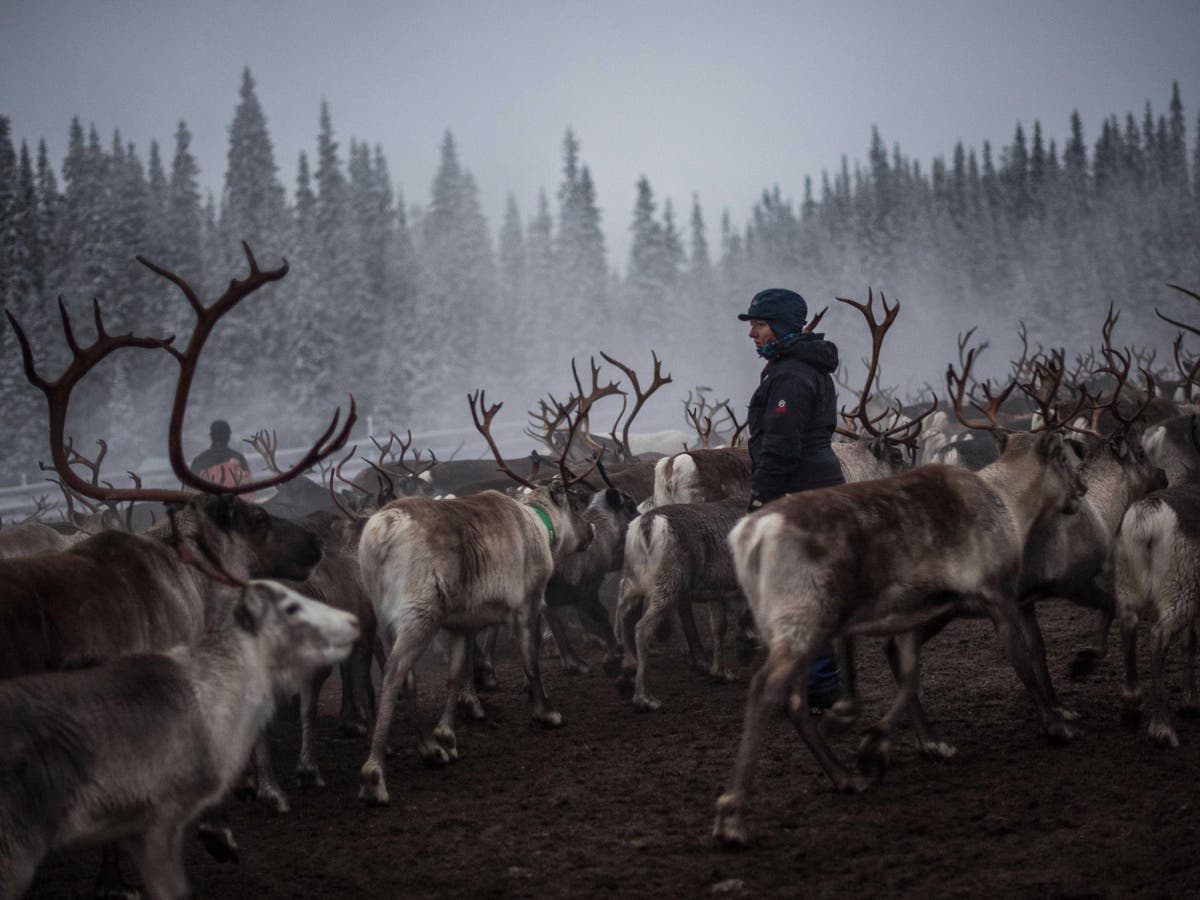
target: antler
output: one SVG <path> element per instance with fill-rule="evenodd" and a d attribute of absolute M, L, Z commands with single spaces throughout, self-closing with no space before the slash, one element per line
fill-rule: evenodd
<path fill-rule="evenodd" d="M 867 364 L 867 374 L 863 388 L 859 395 L 859 403 L 857 408 L 852 414 L 842 413 L 848 419 L 859 418 L 865 428 L 875 435 L 867 411 L 867 407 L 871 387 L 875 380 L 883 341 L 886 334 L 896 319 L 900 306 L 897 301 L 890 309 L 882 290 L 880 295 L 884 316 L 882 323 L 876 319 L 873 304 L 873 290 L 869 286 L 868 301 L 865 305 L 850 298 L 836 297 L 836 299 L 859 310 L 866 320 L 871 334 L 872 342 L 871 358 Z"/>
<path fill-rule="evenodd" d="M 60 297 L 58 303 L 65 339 L 72 353 L 72 360 L 60 377 L 51 383 L 37 372 L 30 343 L 23 329 L 11 312 L 5 312 L 19 342 L 25 374 L 28 380 L 44 394 L 48 404 L 50 431 L 50 446 L 53 465 L 67 487 L 80 495 L 107 502 L 138 500 L 169 502 L 184 502 L 191 494 L 176 490 L 121 489 L 88 483 L 73 471 L 64 440 L 66 422 L 71 391 L 81 379 L 111 353 L 123 348 L 164 349 L 174 352 L 171 346 L 174 336 L 163 339 L 135 337 L 132 333 L 110 336 L 105 329 L 99 300 L 93 300 L 93 312 L 97 338 L 91 345 L 82 348 L 75 338 L 69 314 L 63 301 Z"/>
<path fill-rule="evenodd" d="M 186 349 L 181 352 L 168 344 L 163 347 L 174 356 L 180 365 L 168 437 L 168 453 L 172 468 L 183 484 L 199 490 L 212 492 L 218 486 L 190 470 L 183 455 L 182 432 L 187 402 L 201 352 L 216 323 L 240 301 L 264 285 L 282 279 L 290 269 L 286 260 L 276 269 L 260 270 L 248 244 L 243 240 L 242 244 L 250 269 L 249 276 L 242 280 L 232 279 L 226 291 L 207 308 L 186 280 L 175 273 L 140 256 L 136 257 L 144 266 L 175 284 L 185 296 L 197 316 L 197 323 Z M 275 486 L 296 476 L 343 447 L 357 418 L 355 399 L 350 394 L 350 407 L 343 428 L 337 431 L 342 411 L 339 407 L 327 429 L 297 463 L 287 471 L 261 481 L 249 480 L 231 487 L 221 485 L 221 491 L 237 494 L 249 493 Z"/>
<path fill-rule="evenodd" d="M 1012 379 L 1005 388 L 997 394 L 992 393 L 990 381 L 976 382 L 984 393 L 987 403 L 984 407 L 979 406 L 972 396 L 967 397 L 975 409 L 987 418 L 986 424 L 978 420 L 968 420 L 963 410 L 964 397 L 967 393 L 967 383 L 971 376 L 971 371 L 977 354 L 987 346 L 985 342 L 978 348 L 970 348 L 962 362 L 962 374 L 958 375 L 955 371 L 953 363 L 948 366 L 946 374 L 947 389 L 957 418 L 965 427 L 982 430 L 999 431 L 1003 429 L 998 420 L 999 409 L 1017 385 Z M 960 341 L 960 358 L 962 350 L 974 329 L 970 330 Z"/>
<path fill-rule="evenodd" d="M 534 482 L 519 475 L 509 467 L 499 450 L 491 433 L 491 424 L 496 414 L 502 406 L 502 402 L 490 407 L 486 406 L 485 391 L 481 389 L 467 396 L 473 420 L 477 429 L 485 439 L 498 465 L 499 470 L 520 484 L 531 489 L 536 489 L 540 486 Z M 593 471 L 600 460 L 602 453 L 597 454 L 588 469 L 580 475 L 574 475 L 567 470 L 565 460 L 572 442 L 581 417 L 577 415 L 573 420 L 569 415 L 563 414 L 569 425 L 566 442 L 558 461 L 561 476 L 564 486 L 568 486 L 584 479 Z"/>
<path fill-rule="evenodd" d="M 1126 387 L 1132 364 L 1132 355 L 1130 351 L 1123 352 L 1106 347 L 1104 351 L 1109 363 L 1096 372 L 1110 374 L 1117 380 L 1111 399 L 1107 405 L 1113 417 L 1119 423 L 1121 431 L 1128 430 L 1145 411 L 1156 395 L 1156 389 L 1152 376 L 1143 367 L 1141 371 L 1147 383 L 1146 397 L 1131 416 L 1126 416 L 1121 413 L 1119 403 L 1122 390 Z M 1115 362 L 1120 362 L 1119 368 Z"/>
<path fill-rule="evenodd" d="M 276 461 L 276 453 L 278 446 L 277 433 L 273 430 L 268 432 L 265 428 L 255 433 L 251 438 L 243 438 L 243 442 L 247 443 L 261 455 L 269 471 L 278 474 L 282 473 Z"/>
<path fill-rule="evenodd" d="M 661 362 L 652 349 L 653 370 L 652 383 L 646 391 L 642 391 L 637 374 L 633 369 L 601 350 L 601 356 L 611 364 L 622 370 L 629 379 L 637 397 L 634 407 L 624 425 L 621 440 L 616 439 L 616 431 L 621 419 L 621 414 L 614 423 L 611 436 L 624 457 L 632 458 L 629 448 L 629 433 L 631 425 L 649 397 L 660 388 L 673 380 L 669 373 L 664 377 L 661 373 Z"/>

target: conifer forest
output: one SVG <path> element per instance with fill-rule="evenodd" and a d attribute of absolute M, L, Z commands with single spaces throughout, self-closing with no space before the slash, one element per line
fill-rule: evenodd
<path fill-rule="evenodd" d="M 134 261 L 137 254 L 174 270 L 210 297 L 244 272 L 243 239 L 266 266 L 287 258 L 291 272 L 223 323 L 207 354 L 189 415 L 198 436 L 211 417 L 233 418 L 238 435 L 275 427 L 284 443 L 306 436 L 348 392 L 387 431 L 467 424 L 464 393 L 479 386 L 516 408 L 565 383 L 571 362 L 608 349 L 643 367 L 654 349 L 680 385 L 711 384 L 723 395 L 743 396 L 756 373 L 735 315 L 753 292 L 769 284 L 791 285 L 806 295 L 813 310 L 833 304 L 826 326 L 852 364 L 863 340 L 833 298 L 882 290 L 906 307 L 883 373 L 909 397 L 938 382 L 957 333 L 976 326 L 1000 365 L 1021 321 L 1038 343 L 1075 351 L 1094 343 L 1109 302 L 1122 310 L 1122 342 L 1169 347 L 1170 331 L 1152 312 L 1179 302 L 1164 284 L 1200 285 L 1200 119 L 1191 135 L 1177 84 L 1139 110 L 1117 110 L 1099 122 L 1018 123 L 1009 145 L 953 146 L 931 160 L 914 160 L 872 128 L 863 163 L 849 147 L 838 168 L 818 173 L 777 172 L 740 223 L 729 210 L 704 209 L 702 191 L 678 206 L 656 195 L 650 176 L 631 186 L 608 186 L 607 209 L 628 208 L 629 258 L 613 259 L 606 249 L 586 135 L 564 131 L 561 172 L 546 172 L 546 187 L 536 198 L 509 197 L 502 222 L 486 221 L 467 150 L 447 130 L 429 190 L 393 185 L 386 156 L 368 135 L 343 139 L 335 129 L 335 111 L 322 104 L 311 154 L 278 161 L 250 69 L 246 69 L 229 128 L 228 163 L 219 197 L 202 190 L 186 121 L 166 141 L 141 148 L 123 141 L 119 124 L 71 120 L 65 159 L 49 159 L 45 144 L 14 146 L 8 119 L 0 115 L 0 303 L 28 332 L 43 370 L 54 374 L 69 359 L 56 302 L 61 297 L 82 336 L 91 328 L 90 302 L 99 300 L 109 332 L 187 336 L 192 314 L 175 288 Z M 69 429 L 81 446 L 104 436 L 128 465 L 161 450 L 157 429 L 138 428 L 140 419 L 161 423 L 173 374 L 169 356 L 120 353 L 78 389 Z M 0 339 L 0 388 L 8 426 L 0 436 L 0 482 L 34 477 L 46 454 L 43 397 L 26 383 L 14 334 L 6 321 Z"/>

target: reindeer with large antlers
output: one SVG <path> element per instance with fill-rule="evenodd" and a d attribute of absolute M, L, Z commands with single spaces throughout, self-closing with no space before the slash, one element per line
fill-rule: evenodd
<path fill-rule="evenodd" d="M 482 391 L 468 397 L 473 419 L 491 449 L 500 470 L 531 490 L 518 500 L 494 490 L 446 501 L 413 496 L 396 499 L 372 515 L 365 527 L 358 548 L 362 576 L 390 652 L 385 669 L 369 756 L 362 769 L 359 797 L 369 804 L 389 803 L 384 768 L 388 731 L 398 697 L 414 664 L 442 627 L 450 633 L 450 668 L 445 707 L 433 735 L 440 745 L 442 762 L 458 758 L 453 716 L 465 678 L 469 643 L 474 632 L 486 626 L 511 622 L 530 689 L 534 720 L 547 727 L 559 727 L 563 718 L 551 705 L 543 687 L 538 656 L 541 608 L 545 587 L 557 562 L 588 545 L 592 531 L 582 518 L 582 505 L 568 486 L 581 477 L 567 471 L 565 447 L 559 461 L 562 480 L 542 487 L 510 470 L 491 434 L 491 424 L 502 404 L 488 407 Z M 586 409 L 563 417 L 568 423 L 567 448 Z"/>
<path fill-rule="evenodd" d="M 156 650 L 197 640 L 208 625 L 223 617 L 230 599 L 211 575 L 219 570 L 241 580 L 260 577 L 305 578 L 321 557 L 320 542 L 312 533 L 240 499 L 238 495 L 282 483 L 342 446 L 355 419 L 353 403 L 342 431 L 337 430 L 338 415 L 297 466 L 270 479 L 231 486 L 214 485 L 186 466 L 181 434 L 191 385 L 204 345 L 218 320 L 249 294 L 286 274 L 288 265 L 261 271 L 247 246 L 250 275 L 233 281 L 219 299 L 206 306 L 186 281 L 158 265 L 141 260 L 144 265 L 178 285 L 196 313 L 197 325 L 185 350 L 176 350 L 173 339 L 108 334 L 98 301 L 92 305 L 97 339 L 86 347 L 77 342 L 65 304 L 59 302 L 64 334 L 73 358 L 60 377 L 50 382 L 37 371 L 31 346 L 20 324 L 8 314 L 21 348 L 26 377 L 48 400 L 51 458 L 64 485 L 77 494 L 105 503 L 157 501 L 176 507 L 171 518 L 138 535 L 110 530 L 83 540 L 65 552 L 0 561 L 0 678 L 28 674 L 133 652 Z M 86 374 L 113 353 L 134 347 L 170 352 L 180 365 L 168 435 L 169 458 L 176 477 L 191 490 L 114 487 L 95 483 L 75 473 L 65 432 L 71 391 Z M 283 798 L 267 798 L 280 807 Z M 199 566 L 184 561 L 183 552 Z"/>
<path fill-rule="evenodd" d="M 859 752 L 859 769 L 878 773 L 886 763 L 890 732 L 917 694 L 919 643 L 915 628 L 953 612 L 979 611 L 991 618 L 1012 665 L 1032 696 L 1044 729 L 1053 737 L 1071 738 L 1076 732 L 1060 713 L 1039 672 L 1018 612 L 1017 597 L 1024 548 L 1031 530 L 1048 517 L 1077 511 L 1084 489 L 1071 454 L 1058 431 L 1011 436 L 999 461 L 977 474 L 946 466 L 923 466 L 888 479 L 832 487 L 783 498 L 740 521 L 730 536 L 738 579 L 769 655 L 750 685 L 742 740 L 728 790 L 718 799 L 714 836 L 723 843 L 744 844 L 748 838 L 742 818 L 755 770 L 766 717 L 784 701 L 793 723 L 838 790 L 861 790 L 867 784 L 838 761 L 808 714 L 805 691 L 794 689 L 814 657 L 832 637 L 865 633 L 897 636 L 898 695 L 884 718 L 867 733 Z M 952 396 L 957 393 L 954 379 L 947 379 Z"/>

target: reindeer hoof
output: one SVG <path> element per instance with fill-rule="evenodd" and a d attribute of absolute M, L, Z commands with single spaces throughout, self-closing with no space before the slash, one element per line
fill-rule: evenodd
<path fill-rule="evenodd" d="M 1059 706 L 1052 709 L 1061 721 L 1072 722 L 1077 721 L 1081 719 L 1081 713 L 1066 707 Z"/>
<path fill-rule="evenodd" d="M 546 728 L 557 728 L 563 726 L 563 718 L 560 712 L 553 710 L 549 710 L 544 712 L 534 714 L 534 720 L 539 724 Z"/>
<path fill-rule="evenodd" d="M 478 697 L 471 696 L 460 698 L 458 702 L 458 707 L 470 721 L 481 721 L 487 717 L 486 711 Z"/>
<path fill-rule="evenodd" d="M 956 756 L 958 750 L 954 746 L 942 741 L 928 741 L 920 743 L 919 748 L 921 753 L 926 756 L 945 760 L 950 759 Z"/>
<path fill-rule="evenodd" d="M 432 732 L 432 737 L 437 743 L 438 748 L 444 751 L 448 761 L 457 760 L 458 756 L 456 735 L 453 729 L 445 726 L 439 726 Z"/>
<path fill-rule="evenodd" d="M 1168 723 L 1160 721 L 1151 722 L 1148 730 L 1151 740 L 1156 744 L 1160 746 L 1173 749 L 1179 747 L 1179 739 L 1173 727 Z"/>
<path fill-rule="evenodd" d="M 362 783 L 359 788 L 358 799 L 366 805 L 375 806 L 385 806 L 389 804 L 390 800 L 384 780 L 382 771 L 377 766 L 369 765 L 364 767 L 361 773 Z"/>
<path fill-rule="evenodd" d="M 1086 679 L 1094 673 L 1099 657 L 1094 649 L 1086 649 L 1078 652 L 1069 664 L 1068 673 L 1071 680 L 1077 681 Z"/>
<path fill-rule="evenodd" d="M 366 723 L 362 721 L 356 721 L 352 722 L 344 722 L 339 725 L 339 734 L 346 737 L 360 737 L 368 735 L 368 727 Z"/>
<path fill-rule="evenodd" d="M 584 662 L 576 660 L 569 663 L 564 662 L 563 670 L 565 674 L 572 675 L 586 675 L 590 673 L 590 669 Z"/>
<path fill-rule="evenodd" d="M 240 860 L 239 849 L 230 827 L 226 825 L 218 827 L 207 823 L 201 823 L 198 827 L 197 835 L 209 856 L 218 862 L 238 864 Z"/>
<path fill-rule="evenodd" d="M 1078 739 L 1082 734 L 1082 730 L 1065 721 L 1057 720 L 1050 723 L 1047 727 L 1046 731 L 1047 735 L 1052 742 L 1059 743 L 1067 743 Z"/>
<path fill-rule="evenodd" d="M 285 795 L 282 792 L 272 789 L 260 791 L 258 795 L 258 800 L 274 815 L 282 815 L 290 812 L 290 805 Z"/>
<path fill-rule="evenodd" d="M 662 706 L 660 701 L 647 695 L 635 696 L 632 701 L 635 708 L 642 712 L 651 712 L 659 710 Z"/>
<path fill-rule="evenodd" d="M 748 833 L 742 821 L 740 805 L 732 794 L 724 794 L 716 802 L 717 814 L 713 830 L 713 838 L 721 846 L 731 849 L 739 849 L 747 847 L 749 843 Z"/>
<path fill-rule="evenodd" d="M 857 720 L 859 712 L 857 701 L 843 698 L 834 703 L 822 718 L 824 726 L 833 732 L 844 731 L 853 725 Z"/>
<path fill-rule="evenodd" d="M 439 768 L 450 764 L 454 759 L 447 748 L 434 739 L 428 739 L 418 744 L 418 751 L 423 763 L 432 768 Z"/>
<path fill-rule="evenodd" d="M 302 788 L 323 787 L 327 785 L 316 766 L 309 766 L 307 767 L 298 767 L 296 771 L 296 785 Z"/>

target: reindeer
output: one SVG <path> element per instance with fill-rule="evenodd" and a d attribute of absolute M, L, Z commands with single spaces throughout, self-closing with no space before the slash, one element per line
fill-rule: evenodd
<path fill-rule="evenodd" d="M 861 766 L 878 769 L 886 758 L 888 734 L 916 692 L 917 645 L 913 629 L 953 609 L 981 611 L 991 618 L 1012 665 L 1032 696 L 1044 729 L 1054 738 L 1074 738 L 1075 730 L 1056 712 L 1038 677 L 1016 606 L 1023 547 L 1032 529 L 1047 516 L 1076 512 L 1084 490 L 1059 433 L 1045 432 L 1037 435 L 1013 434 L 999 460 L 977 474 L 946 466 L 925 466 L 884 480 L 846 484 L 782 498 L 740 521 L 730 535 L 737 577 L 769 655 L 750 684 L 742 738 L 729 788 L 718 800 L 714 837 L 725 844 L 745 844 L 748 838 L 742 817 L 754 772 L 766 716 L 787 698 L 787 714 L 838 790 L 863 790 L 865 779 L 852 775 L 835 757 L 808 714 L 805 690 L 789 691 L 821 647 L 840 634 L 899 634 L 899 695 L 883 719 L 868 734 L 859 753 Z"/>
<path fill-rule="evenodd" d="M 1195 413 L 1166 421 L 1154 440 L 1157 450 L 1172 464 L 1169 485 L 1131 505 L 1123 518 L 1116 553 L 1116 603 L 1122 638 L 1125 674 L 1121 695 L 1126 720 L 1135 723 L 1141 698 L 1136 659 L 1137 622 L 1148 613 L 1151 621 L 1151 683 L 1148 732 L 1155 744 L 1178 748 L 1179 740 L 1171 721 L 1165 693 L 1164 672 L 1166 657 L 1176 636 L 1183 635 L 1185 708 L 1197 707 L 1195 678 L 1196 616 L 1200 600 L 1200 465 L 1200 424 Z M 1179 366 L 1188 383 L 1188 394 L 1200 381 L 1200 366 Z M 1161 318 L 1193 334 L 1200 334 L 1199 328 L 1168 318 L 1156 310 Z M 1200 294 L 1174 285 L 1170 286 L 1199 301 Z M 1190 453 L 1177 446 L 1185 429 Z M 1182 331 L 1175 345 L 1177 362 L 1181 355 Z"/>
<path fill-rule="evenodd" d="M 742 498 L 707 503 L 666 505 L 647 511 L 634 520 L 626 535 L 619 598 L 613 619 L 625 650 L 621 662 L 622 683 L 634 679 L 633 705 L 644 712 L 658 710 L 662 703 L 647 692 L 646 681 L 650 637 L 673 611 L 679 614 L 695 669 L 708 672 L 715 681 L 734 681 L 733 672 L 726 667 L 724 652 L 728 607 L 738 602 L 740 594 L 725 538 L 747 505 Z M 712 664 L 706 660 L 690 608 L 690 602 L 709 602 L 713 647 Z"/>
<path fill-rule="evenodd" d="M 183 862 L 184 830 L 204 811 L 221 800 L 239 777 L 279 695 L 295 690 L 317 667 L 333 665 L 348 654 L 359 629 L 355 617 L 308 600 L 277 582 L 251 581 L 233 607 L 230 624 L 189 647 L 119 657 L 88 669 L 37 675 L 0 682 L 0 770 L 12 776 L 0 780 L 0 897 L 17 898 L 28 888 L 45 854 L 64 846 L 116 841 L 132 855 L 149 895 L 158 898 L 186 897 L 190 892 Z"/>
<path fill-rule="evenodd" d="M 8 314 L 20 345 L 26 378 L 48 398 L 52 463 L 64 485 L 73 492 L 109 504 L 150 501 L 172 504 L 176 509 L 171 518 L 139 534 L 108 530 L 78 543 L 65 552 L 0 561 L 0 678 L 34 673 L 129 653 L 153 651 L 194 640 L 225 615 L 227 603 L 214 588 L 210 574 L 218 568 L 236 578 L 269 577 L 304 579 L 320 559 L 321 547 L 315 535 L 294 523 L 273 516 L 236 496 L 281 484 L 344 445 L 356 417 L 353 399 L 345 425 L 335 436 L 340 413 L 295 467 L 268 479 L 231 486 L 216 486 L 190 470 L 183 454 L 182 429 L 190 388 L 204 344 L 220 317 L 261 286 L 284 277 L 288 265 L 261 271 L 248 246 L 243 245 L 251 270 L 246 280 L 233 280 L 221 297 L 207 307 L 181 277 L 140 257 L 142 264 L 178 285 L 198 318 L 187 349 L 175 350 L 172 340 L 107 334 L 99 302 L 92 303 L 97 339 L 85 348 L 77 343 L 65 305 L 58 304 L 72 360 L 61 376 L 51 383 L 37 372 L 31 347 L 19 323 Z M 172 354 L 180 366 L 168 435 L 168 454 L 174 473 L 189 490 L 146 489 L 110 487 L 87 482 L 73 471 L 64 434 L 72 388 L 110 353 L 127 348 L 162 349 Z M 262 794 L 259 798 L 277 810 L 287 809 L 283 795 Z M 206 563 L 203 573 L 182 560 L 180 551 Z M 220 851 L 233 853 L 228 843 Z"/>
<path fill-rule="evenodd" d="M 560 458 L 564 481 L 543 488 L 507 470 L 489 428 L 502 403 L 488 408 L 482 390 L 468 397 L 476 428 L 483 434 L 502 470 L 532 490 L 518 500 L 494 491 L 448 500 L 408 497 L 397 499 L 370 516 L 359 543 L 359 565 L 389 650 L 369 756 L 361 771 L 360 799 L 369 804 L 389 803 L 384 771 L 387 736 L 397 697 L 412 667 L 441 627 L 450 632 L 450 669 L 444 713 L 433 733 L 447 761 L 458 756 L 453 714 L 464 679 L 470 634 L 479 628 L 508 621 L 513 624 L 523 669 L 529 682 L 534 720 L 548 727 L 559 727 L 562 715 L 551 706 L 542 683 L 538 655 L 540 636 L 540 609 L 545 588 L 556 563 L 586 546 L 592 538 L 578 499 L 568 491 L 564 456 Z"/>

